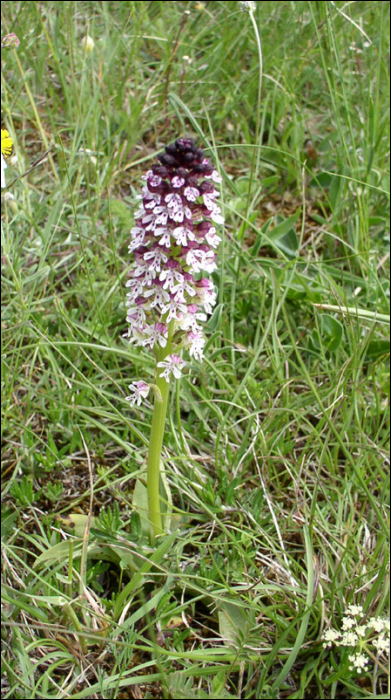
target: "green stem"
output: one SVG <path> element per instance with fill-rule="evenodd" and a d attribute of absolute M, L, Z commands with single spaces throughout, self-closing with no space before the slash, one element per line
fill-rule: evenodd
<path fill-rule="evenodd" d="M 164 378 L 158 377 L 156 381 L 156 385 L 160 391 L 161 395 L 161 401 L 155 397 L 151 431 L 147 470 L 147 485 L 148 499 L 149 519 L 151 526 L 151 540 L 154 541 L 155 536 L 162 532 L 162 522 L 160 505 L 159 482 L 161 452 L 162 448 L 170 385 Z"/>
<path fill-rule="evenodd" d="M 77 637 L 80 644 L 82 650 L 84 654 L 87 654 L 88 650 L 87 642 L 83 633 L 83 629 L 81 624 L 77 617 L 77 616 L 71 605 L 67 603 L 63 605 L 64 612 L 73 623 L 78 634 Z"/>
<path fill-rule="evenodd" d="M 257 24 L 252 9 L 249 13 L 254 30 L 258 53 L 259 63 L 259 75 L 256 120 L 255 135 L 255 140 L 252 159 L 252 163 L 250 171 L 250 177 L 246 210 L 246 218 L 248 219 L 250 215 L 250 206 L 252 194 L 252 188 L 255 172 L 258 173 L 261 149 L 257 148 L 260 137 L 261 113 L 262 88 L 263 74 L 263 57 L 261 40 Z M 257 160 L 256 166 L 255 164 L 255 160 Z"/>
<path fill-rule="evenodd" d="M 158 390 L 155 395 L 147 469 L 148 516 L 151 528 L 151 542 L 153 543 L 156 535 L 161 534 L 163 530 L 160 502 L 159 481 L 160 483 L 160 464 L 168 402 L 170 383 L 165 380 L 165 378 L 159 376 L 161 369 L 157 368 L 156 386 Z M 156 362 L 162 361 L 172 352 L 172 338 L 175 328 L 175 322 L 171 322 L 169 326 L 168 339 L 167 346 L 163 349 L 156 350 Z"/>

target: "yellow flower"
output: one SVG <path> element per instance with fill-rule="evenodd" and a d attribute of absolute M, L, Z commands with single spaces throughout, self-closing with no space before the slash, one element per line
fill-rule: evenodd
<path fill-rule="evenodd" d="M 86 35 L 82 40 L 82 45 L 86 52 L 86 53 L 90 53 L 94 50 L 95 44 L 93 38 L 88 35 Z"/>
<path fill-rule="evenodd" d="M 8 131 L 4 129 L 1 129 L 1 154 L 6 157 L 7 157 L 11 154 L 12 150 L 13 141 L 11 136 L 10 136 Z"/>

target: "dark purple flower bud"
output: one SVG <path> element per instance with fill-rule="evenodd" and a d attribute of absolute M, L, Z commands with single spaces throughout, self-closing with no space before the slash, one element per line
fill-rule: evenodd
<path fill-rule="evenodd" d="M 215 190 L 214 184 L 208 181 L 203 181 L 199 186 L 199 188 L 202 194 L 208 194 L 214 192 Z"/>
<path fill-rule="evenodd" d="M 205 235 L 209 232 L 210 228 L 212 228 L 213 224 L 209 221 L 203 221 L 196 225 L 196 232 Z"/>
<path fill-rule="evenodd" d="M 155 186 L 153 186 L 150 182 L 150 181 L 147 182 L 147 186 L 150 192 L 162 195 L 164 196 L 165 195 L 172 191 L 171 185 L 168 181 L 164 180 L 159 185 Z"/>
<path fill-rule="evenodd" d="M 191 152 L 188 152 L 183 155 L 183 159 L 186 164 L 188 164 L 192 163 L 195 159 L 196 158 L 195 154 Z"/>
<path fill-rule="evenodd" d="M 175 143 L 178 149 L 182 152 L 187 152 L 195 150 L 195 145 L 193 141 L 191 139 L 184 137 L 185 138 L 180 138 L 175 141 Z"/>
<path fill-rule="evenodd" d="M 176 159 L 172 156 L 164 153 L 159 155 L 158 154 L 157 158 L 163 165 L 172 166 L 177 165 Z"/>
<path fill-rule="evenodd" d="M 196 283 L 196 287 L 200 289 L 211 289 L 213 288 L 213 284 L 211 283 L 209 279 L 205 278 L 201 278 L 203 279 L 199 279 Z"/>
<path fill-rule="evenodd" d="M 156 278 L 153 283 L 154 287 L 163 287 L 164 283 L 164 282 L 157 278 Z"/>
<path fill-rule="evenodd" d="M 135 303 L 137 307 L 140 307 L 144 305 L 148 300 L 145 298 L 141 296 L 135 299 Z"/>
<path fill-rule="evenodd" d="M 201 175 L 210 176 L 213 172 L 213 166 L 204 163 L 198 164 L 198 163 L 193 166 L 193 171 L 199 175 Z"/>
<path fill-rule="evenodd" d="M 176 170 L 176 175 L 179 177 L 187 179 L 189 175 L 189 170 L 183 167 L 181 167 Z"/>
<path fill-rule="evenodd" d="M 149 248 L 145 246 L 141 246 L 134 251 L 135 256 L 143 256 L 144 254 L 144 253 L 148 252 Z"/>
<path fill-rule="evenodd" d="M 197 187 L 198 185 L 198 178 L 194 176 L 191 176 L 187 178 L 187 180 L 186 185 L 189 187 Z"/>
<path fill-rule="evenodd" d="M 162 165 L 156 164 L 155 163 L 152 167 L 153 174 L 159 176 L 164 179 L 168 177 L 170 173 L 170 170 L 166 167 Z"/>
<path fill-rule="evenodd" d="M 176 156 L 177 152 L 177 147 L 175 143 L 173 143 L 166 146 L 165 145 L 165 150 L 167 154 L 174 156 Z"/>
<path fill-rule="evenodd" d="M 199 210 L 202 215 L 206 217 L 210 217 L 211 216 L 211 212 L 205 205 L 201 205 L 203 206 L 199 207 Z"/>
<path fill-rule="evenodd" d="M 180 263 L 174 259 L 170 257 L 166 264 L 166 268 L 167 267 L 170 269 L 181 269 Z"/>

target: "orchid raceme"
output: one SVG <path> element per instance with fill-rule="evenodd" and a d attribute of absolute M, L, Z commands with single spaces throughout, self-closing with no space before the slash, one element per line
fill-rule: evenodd
<path fill-rule="evenodd" d="M 132 238 L 129 249 L 136 259 L 127 284 L 129 290 L 127 297 L 129 330 L 126 335 L 132 344 L 151 348 L 159 358 L 160 364 L 168 354 L 173 359 L 182 348 L 188 348 L 191 357 L 202 360 L 205 341 L 200 321 L 206 321 L 206 313 L 211 313 L 216 301 L 216 295 L 212 281 L 205 278 L 195 279 L 202 272 L 212 273 L 216 268 L 216 249 L 221 239 L 217 234 L 215 225 L 224 223 L 220 208 L 215 201 L 219 195 L 213 182 L 220 182 L 220 177 L 205 158 L 202 150 L 196 148 L 192 140 L 184 138 L 165 148 L 166 152 L 158 157 L 159 162 L 144 177 L 146 183 L 140 196 L 141 204 L 135 215 L 136 223 L 131 232 Z M 168 382 L 171 373 L 178 379 L 186 362 L 172 360 L 162 366 L 166 367 L 164 375 Z M 133 403 L 138 401 L 138 394 L 128 398 Z"/>
<path fill-rule="evenodd" d="M 214 184 L 222 181 L 218 173 L 205 157 L 203 152 L 190 138 L 180 138 L 167 147 L 143 178 L 145 183 L 140 196 L 140 206 L 136 213 L 129 251 L 134 257 L 134 263 L 127 284 L 127 319 L 129 326 L 126 336 L 130 343 L 153 350 L 156 360 L 155 401 L 148 466 L 148 482 L 150 517 L 155 535 L 161 531 L 158 485 L 158 475 L 170 379 L 179 379 L 186 364 L 179 354 L 188 349 L 190 357 L 202 361 L 205 342 L 202 324 L 212 311 L 217 299 L 213 283 L 202 274 L 216 271 L 216 250 L 220 242 L 216 226 L 225 223 L 217 200 L 220 195 Z M 130 384 L 132 395 L 128 397 L 131 405 L 140 405 L 147 396 L 148 385 L 143 382 Z"/>

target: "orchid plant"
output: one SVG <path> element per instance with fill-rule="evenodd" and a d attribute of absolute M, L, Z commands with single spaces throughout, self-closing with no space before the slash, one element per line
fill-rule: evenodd
<path fill-rule="evenodd" d="M 190 356 L 201 361 L 206 340 L 201 325 L 207 318 L 216 302 L 216 293 L 212 281 L 202 276 L 203 272 L 212 273 L 216 268 L 216 249 L 220 242 L 216 226 L 225 223 L 217 200 L 219 193 L 214 184 L 222 181 L 218 173 L 205 157 L 204 152 L 189 138 L 180 138 L 165 148 L 165 152 L 158 156 L 158 161 L 143 177 L 145 184 L 139 197 L 141 204 L 135 215 L 135 225 L 132 229 L 129 250 L 135 257 L 127 284 L 127 319 L 129 326 L 126 336 L 131 344 L 151 349 L 156 359 L 155 384 L 137 381 L 130 385 L 131 394 L 127 399 L 131 405 L 140 405 L 152 389 L 155 394 L 147 470 L 148 512 L 152 539 L 162 531 L 162 521 L 159 490 L 160 461 L 171 379 L 180 379 L 186 363 L 181 356 L 182 350 L 188 350 Z"/>

